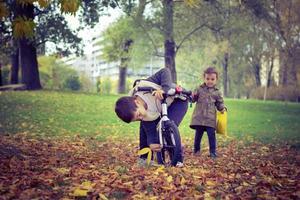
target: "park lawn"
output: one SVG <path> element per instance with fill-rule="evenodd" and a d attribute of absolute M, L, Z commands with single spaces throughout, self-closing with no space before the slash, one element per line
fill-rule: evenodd
<path fill-rule="evenodd" d="M 102 95 L 79 93 L 47 91 L 26 91 L 22 92 L 0 92 L 0 134 L 7 134 L 26 133 L 42 137 L 49 137 L 72 136 L 76 135 L 92 137 L 101 140 L 106 140 L 107 138 L 120 139 L 126 138 L 138 139 L 138 123 L 133 123 L 129 124 L 123 123 L 117 118 L 114 112 L 114 103 L 119 96 L 115 95 Z M 229 136 L 239 139 L 253 140 L 259 140 L 265 142 L 280 142 L 299 143 L 300 139 L 300 104 L 295 103 L 267 101 L 225 99 L 225 103 L 228 109 L 228 128 Z M 189 110 L 180 127 L 180 131 L 183 137 L 192 139 L 194 135 L 193 130 L 189 128 L 189 124 L 194 106 Z"/>
<path fill-rule="evenodd" d="M 92 94 L 46 91 L 27 92 L 0 92 L 0 167 L 1 171 L 0 188 L 0 196 L 6 199 L 38 199 L 42 197 L 48 199 L 100 199 L 134 199 L 202 199 L 267 199 L 271 197 L 278 199 L 299 199 L 298 182 L 300 170 L 299 141 L 299 121 L 300 103 L 265 102 L 250 100 L 241 100 L 225 99 L 228 108 L 229 122 L 229 134 L 234 140 L 218 137 L 218 159 L 212 159 L 208 158 L 207 137 L 202 141 L 206 147 L 201 148 L 201 155 L 194 156 L 192 148 L 194 132 L 188 127 L 193 108 L 190 108 L 180 128 L 184 146 L 184 167 L 141 166 L 137 161 L 138 143 L 138 123 L 127 124 L 121 122 L 114 114 L 114 103 L 119 96 L 115 95 L 107 96 Z"/>

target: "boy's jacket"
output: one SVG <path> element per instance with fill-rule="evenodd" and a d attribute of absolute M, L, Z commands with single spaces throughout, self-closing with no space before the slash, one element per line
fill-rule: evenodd
<path fill-rule="evenodd" d="M 161 101 L 154 96 L 149 92 L 141 91 L 137 91 L 137 88 L 140 87 L 151 87 L 155 89 L 161 89 L 163 88 L 159 85 L 150 81 L 142 80 L 138 81 L 135 86 L 129 91 L 129 95 L 132 96 L 138 96 L 142 98 L 146 103 L 149 109 L 147 111 L 147 115 L 144 119 L 143 117 L 143 121 L 153 121 L 160 117 L 161 111 L 162 110 L 161 105 Z M 168 107 L 174 100 L 174 97 L 169 97 L 166 99 Z"/>

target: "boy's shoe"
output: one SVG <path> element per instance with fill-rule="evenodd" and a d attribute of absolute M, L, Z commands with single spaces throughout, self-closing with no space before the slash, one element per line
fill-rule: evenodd
<path fill-rule="evenodd" d="M 200 156 L 201 154 L 201 152 L 199 151 L 195 152 L 192 154 L 195 156 Z"/>
<path fill-rule="evenodd" d="M 185 165 L 181 162 L 177 162 L 176 167 L 181 168 L 185 167 L 183 166 Z"/>
<path fill-rule="evenodd" d="M 147 166 L 147 162 L 146 159 L 139 158 L 137 162 L 139 166 L 143 167 Z M 150 164 L 151 165 L 153 161 L 151 159 Z"/>
<path fill-rule="evenodd" d="M 139 164 L 137 165 L 141 167 L 152 166 L 156 166 L 156 167 L 161 165 L 157 164 L 152 160 L 150 162 L 148 166 L 147 161 L 146 159 L 139 158 L 137 162 Z"/>
<path fill-rule="evenodd" d="M 217 158 L 217 154 L 215 153 L 210 153 L 210 157 L 213 159 L 216 159 Z"/>

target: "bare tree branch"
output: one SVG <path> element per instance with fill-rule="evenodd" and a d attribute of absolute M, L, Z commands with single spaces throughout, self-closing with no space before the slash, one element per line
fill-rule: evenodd
<path fill-rule="evenodd" d="M 144 9 L 146 5 L 154 1 L 152 0 L 148 1 L 146 1 L 145 0 L 144 5 L 141 5 L 143 6 L 139 8 L 136 16 L 134 16 L 130 14 L 128 16 L 132 18 L 134 21 L 135 22 L 136 22 L 139 27 L 141 27 L 150 41 L 155 51 L 154 55 L 160 57 L 164 57 L 164 55 L 161 55 L 159 52 L 158 48 L 155 44 L 155 42 L 153 38 L 151 36 L 149 32 L 143 25 L 141 21 L 142 21 L 143 17 L 142 15 L 144 10 L 142 9 Z M 119 5 L 117 6 L 122 10 L 123 10 Z"/>
<path fill-rule="evenodd" d="M 204 23 L 197 27 L 193 30 L 190 32 L 185 36 L 183 38 L 179 44 L 179 45 L 176 46 L 176 51 L 174 52 L 178 53 L 177 52 L 185 40 L 186 40 L 197 31 L 204 27 L 205 25 L 206 27 L 207 22 Z"/>

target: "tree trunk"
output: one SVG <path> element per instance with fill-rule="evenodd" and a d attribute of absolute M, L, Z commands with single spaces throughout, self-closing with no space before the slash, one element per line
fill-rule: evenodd
<path fill-rule="evenodd" d="M 228 53 L 226 53 L 224 54 L 223 69 L 223 84 L 224 92 L 223 92 L 225 97 L 229 96 L 228 95 L 228 89 L 227 84 L 228 86 L 227 82 L 228 84 L 228 57 L 229 59 Z"/>
<path fill-rule="evenodd" d="M 253 65 L 254 69 L 254 74 L 257 88 L 258 87 L 262 86 L 261 85 L 260 72 L 260 65 L 261 64 L 257 63 Z"/>
<path fill-rule="evenodd" d="M 21 60 L 22 76 L 22 83 L 25 84 L 27 89 L 30 90 L 35 90 L 40 89 L 42 88 L 40 83 L 38 67 L 37 58 L 36 48 L 33 45 L 28 39 L 20 39 L 19 43 Z"/>
<path fill-rule="evenodd" d="M 118 93 L 120 94 L 125 93 L 126 89 L 126 81 L 127 69 L 127 63 L 126 65 L 126 66 L 121 66 L 123 65 L 124 65 L 125 61 L 126 62 L 128 61 L 123 58 L 121 60 L 121 65 L 119 68 L 119 80 Z"/>
<path fill-rule="evenodd" d="M 163 4 L 164 32 L 164 45 L 165 51 L 164 55 L 165 59 L 165 67 L 170 69 L 173 82 L 177 82 L 176 70 L 175 59 L 176 54 L 175 51 L 175 43 L 173 35 L 173 8 L 174 4 L 173 0 L 163 0 Z"/>
<path fill-rule="evenodd" d="M 289 51 L 288 50 L 282 51 L 280 53 L 280 77 L 279 81 L 280 85 L 284 86 L 293 85 L 291 86 L 296 86 L 297 84 L 297 74 L 296 65 L 300 62 L 298 61 L 297 63 L 298 56 L 300 52 L 295 49 Z"/>
<path fill-rule="evenodd" d="M 31 41 L 27 38 L 20 38 L 19 41 L 19 53 L 20 59 L 19 63 L 21 67 L 22 73 L 22 83 L 25 84 L 27 89 L 30 90 L 42 89 L 40 82 L 37 59 L 37 53 L 36 48 L 33 43 L 32 41 Z M 34 19 L 34 5 L 32 4 L 22 4 L 16 3 L 15 6 L 15 17 L 22 16 L 27 18 L 28 19 Z"/>
<path fill-rule="evenodd" d="M 14 51 L 11 56 L 11 69 L 10 80 L 11 84 L 18 84 L 19 80 L 18 74 L 19 70 L 19 48 L 15 48 Z M 15 45 L 18 45 L 16 44 L 15 43 L 14 41 L 14 44 Z"/>
<path fill-rule="evenodd" d="M 269 88 L 271 84 L 271 77 L 274 65 L 274 59 L 272 56 L 271 61 L 270 68 L 267 75 L 267 88 Z"/>
<path fill-rule="evenodd" d="M 2 86 L 2 64 L 0 62 L 0 86 Z"/>
<path fill-rule="evenodd" d="M 119 75 L 118 88 L 118 92 L 119 94 L 127 92 L 126 91 L 126 80 L 128 64 L 129 57 L 128 56 L 129 49 L 131 45 L 133 42 L 133 40 L 129 39 L 124 43 L 123 48 L 123 50 L 125 53 L 123 57 L 122 56 L 120 65 L 119 70 Z"/>

